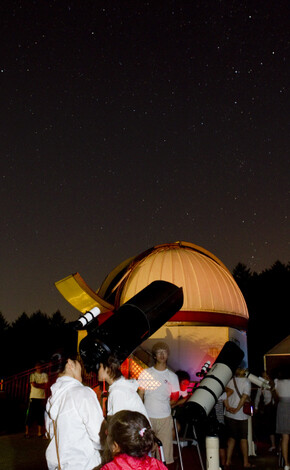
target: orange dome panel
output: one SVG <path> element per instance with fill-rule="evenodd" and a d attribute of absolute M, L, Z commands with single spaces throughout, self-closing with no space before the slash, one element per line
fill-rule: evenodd
<path fill-rule="evenodd" d="M 130 269 L 118 286 L 119 292 L 120 306 L 152 282 L 160 279 L 173 283 L 179 287 L 183 287 L 184 301 L 181 311 L 188 312 L 207 312 L 238 316 L 248 319 L 248 310 L 243 296 L 232 275 L 222 263 L 213 255 L 199 247 L 181 242 L 172 244 L 158 246 L 145 257 L 134 264 L 133 262 Z"/>

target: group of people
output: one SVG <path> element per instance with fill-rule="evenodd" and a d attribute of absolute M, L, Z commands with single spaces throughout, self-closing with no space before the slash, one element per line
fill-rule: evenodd
<path fill-rule="evenodd" d="M 121 365 L 117 357 L 111 355 L 99 365 L 98 374 L 99 382 L 105 381 L 108 386 L 108 397 L 105 416 L 95 390 L 82 384 L 82 366 L 77 357 L 61 357 L 61 365 L 58 364 L 58 377 L 54 384 L 49 387 L 47 374 L 41 372 L 39 363 L 30 379 L 31 387 L 30 402 L 25 437 L 30 437 L 29 430 L 34 417 L 38 426 L 38 435 L 43 436 L 42 418 L 44 414 L 46 435 L 49 441 L 46 451 L 46 459 L 49 470 L 96 470 L 101 468 L 106 470 L 140 468 L 147 470 L 163 470 L 173 465 L 173 443 L 171 406 L 179 400 L 180 392 L 178 376 L 167 368 L 169 349 L 166 343 L 161 342 L 154 345 L 152 351 L 155 364 L 141 373 L 138 380 L 125 378 L 121 372 Z M 160 459 L 160 444 L 164 453 L 164 464 Z M 45 401 L 45 391 L 50 387 L 49 396 Z M 46 402 L 45 413 L 43 413 L 44 402 Z"/>
<path fill-rule="evenodd" d="M 249 416 L 245 411 L 244 406 L 247 402 L 251 402 L 251 397 L 252 393 L 250 381 L 245 376 L 245 371 L 239 367 L 232 378 L 227 385 L 225 391 L 221 396 L 218 403 L 215 408 L 217 417 L 223 426 L 220 438 L 220 459 L 221 463 L 224 468 L 229 468 L 232 462 L 232 456 L 236 442 L 239 442 L 243 461 L 244 468 L 256 467 L 255 465 L 249 462 L 248 453 L 248 424 Z M 261 402 L 263 404 L 263 420 L 262 425 L 270 441 L 269 452 L 277 451 L 277 436 L 280 436 L 280 443 L 284 470 L 290 470 L 288 456 L 289 439 L 290 429 L 290 380 L 289 371 L 273 381 L 272 381 L 264 371 L 263 378 L 269 382 L 270 388 L 258 388 L 253 404 L 253 408 L 252 413 L 257 413 Z M 218 412 L 217 407 L 223 406 L 223 412 Z M 257 422 L 254 415 L 254 427 Z"/>
<path fill-rule="evenodd" d="M 283 366 L 277 372 L 277 376 L 274 380 L 268 376 L 266 372 L 263 373 L 263 378 L 269 382 L 271 387 L 269 390 L 265 388 L 261 389 L 258 389 L 254 403 L 257 417 L 261 417 L 261 425 L 264 431 L 269 437 L 271 445 L 269 449 L 270 452 L 277 452 L 277 436 L 281 437 L 278 444 L 282 456 L 281 463 L 283 462 L 284 470 L 290 470 L 289 453 L 290 415 L 290 373 L 289 366 Z"/>
<path fill-rule="evenodd" d="M 174 436 L 172 410 L 186 401 L 188 397 L 187 389 L 190 379 L 186 372 L 178 371 L 176 374 L 167 368 L 169 352 L 168 344 L 159 341 L 151 348 L 155 365 L 143 370 L 138 379 L 125 379 L 120 370 L 120 364 L 117 357 L 109 356 L 105 362 L 99 365 L 98 380 L 107 382 L 108 388 L 108 396 L 105 417 L 95 391 L 82 384 L 82 365 L 76 358 L 70 357 L 63 360 L 63 364 L 56 382 L 50 387 L 50 395 L 46 402 L 45 421 L 46 435 L 50 441 L 46 451 L 48 470 L 116 470 L 122 468 L 127 469 L 162 470 L 174 467 L 173 444 Z M 251 394 L 251 384 L 243 375 L 239 368 L 235 375 L 230 381 L 215 407 L 215 415 L 219 424 L 220 452 L 220 463 L 225 468 L 231 465 L 235 443 L 239 441 L 243 459 L 243 466 L 247 468 L 252 466 L 248 459 L 248 417 L 243 410 L 243 406 Z M 282 449 L 285 465 L 285 470 L 289 470 L 288 456 L 289 422 L 289 398 L 289 391 L 290 380 L 276 383 L 276 391 L 280 398 L 277 415 L 278 431 L 282 436 Z M 161 462 L 158 450 L 161 441 L 165 464 Z M 34 388 L 36 382 L 32 380 L 31 384 Z M 48 382 L 42 377 L 42 384 Z M 43 385 L 37 390 L 43 390 Z"/>

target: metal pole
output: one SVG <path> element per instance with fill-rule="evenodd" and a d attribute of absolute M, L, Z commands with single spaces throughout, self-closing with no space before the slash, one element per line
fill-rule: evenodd
<path fill-rule="evenodd" d="M 183 463 L 181 451 L 180 442 L 178 432 L 177 426 L 176 419 L 177 418 L 173 417 L 174 426 L 176 437 L 177 444 L 178 448 L 180 464 L 181 466 L 181 470 L 183 470 Z"/>
<path fill-rule="evenodd" d="M 203 463 L 201 454 L 199 445 L 195 429 L 194 424 L 192 425 L 193 427 L 193 434 L 195 439 L 197 443 L 197 449 L 199 457 L 202 470 L 205 470 L 204 464 Z"/>

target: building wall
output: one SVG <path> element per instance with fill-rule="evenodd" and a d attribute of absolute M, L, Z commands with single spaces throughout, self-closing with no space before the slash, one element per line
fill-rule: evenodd
<path fill-rule="evenodd" d="M 164 325 L 147 340 L 141 345 L 145 350 L 151 350 L 153 344 L 159 341 L 165 341 L 168 345 L 170 349 L 170 354 L 168 362 L 169 367 L 174 371 L 182 369 L 187 371 L 193 381 L 200 380 L 195 374 L 199 372 L 206 361 L 210 361 L 212 365 L 225 343 L 230 340 L 235 342 L 241 348 L 245 354 L 242 367 L 246 368 L 248 363 L 246 333 L 229 327 L 201 326 L 170 326 Z"/>

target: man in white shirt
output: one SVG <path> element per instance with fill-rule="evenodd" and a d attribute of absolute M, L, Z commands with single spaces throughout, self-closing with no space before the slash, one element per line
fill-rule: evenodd
<path fill-rule="evenodd" d="M 153 346 L 152 351 L 155 365 L 142 371 L 138 379 L 139 385 L 139 393 L 144 402 L 152 427 L 157 437 L 162 442 L 166 464 L 169 465 L 174 462 L 173 455 L 173 441 L 172 436 L 173 422 L 171 412 L 171 407 L 178 400 L 180 391 L 178 376 L 167 368 L 167 362 L 169 354 L 169 348 L 167 344 L 163 342 L 158 342 Z"/>

